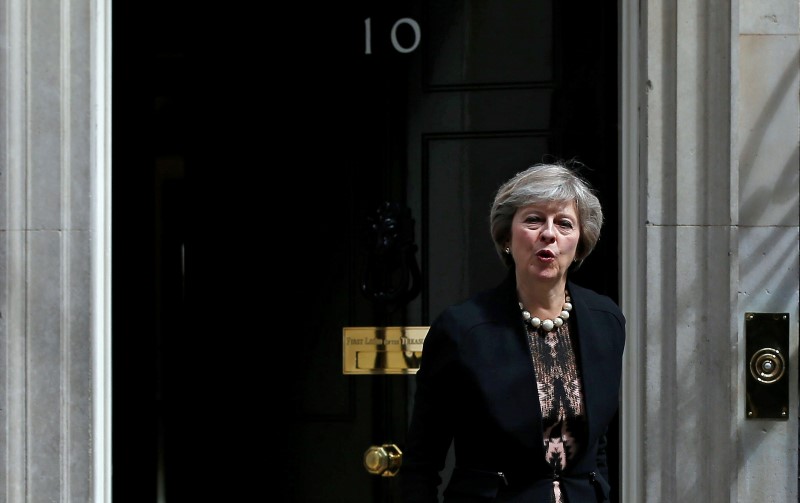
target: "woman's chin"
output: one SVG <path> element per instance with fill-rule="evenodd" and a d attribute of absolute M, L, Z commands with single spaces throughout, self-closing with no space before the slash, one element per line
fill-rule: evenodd
<path fill-rule="evenodd" d="M 542 281 L 556 281 L 562 279 L 565 275 L 558 269 L 554 267 L 540 268 L 542 267 L 537 267 L 529 271 L 530 275 L 535 279 Z"/>

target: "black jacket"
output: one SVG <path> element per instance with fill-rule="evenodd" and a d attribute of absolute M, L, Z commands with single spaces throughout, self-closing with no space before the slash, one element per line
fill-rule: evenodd
<path fill-rule="evenodd" d="M 421 364 L 417 374 L 414 406 L 399 476 L 404 503 L 430 503 L 438 501 L 440 477 L 450 445 L 454 442 L 455 468 L 445 492 L 446 503 L 490 501 L 548 503 L 552 491 L 553 471 L 545 461 L 541 412 L 531 355 L 519 309 L 514 275 L 512 270 L 502 284 L 446 309 L 434 320 L 424 342 Z M 618 410 L 625 332 L 625 318 L 617 305 L 609 298 L 569 282 L 567 286 L 573 305 L 570 320 L 583 387 L 588 430 L 585 443 L 560 478 L 561 486 L 571 503 L 594 503 L 608 500 L 609 489 L 605 447 L 607 426 Z"/>

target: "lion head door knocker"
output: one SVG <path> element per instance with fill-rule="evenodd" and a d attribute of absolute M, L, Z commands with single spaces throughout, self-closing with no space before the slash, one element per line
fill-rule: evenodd
<path fill-rule="evenodd" d="M 379 207 L 374 217 L 368 218 L 368 255 L 361 288 L 364 295 L 371 300 L 377 309 L 385 316 L 397 309 L 406 305 L 420 293 L 420 269 L 416 261 L 417 246 L 414 242 L 414 223 L 410 209 L 398 203 L 384 202 Z"/>

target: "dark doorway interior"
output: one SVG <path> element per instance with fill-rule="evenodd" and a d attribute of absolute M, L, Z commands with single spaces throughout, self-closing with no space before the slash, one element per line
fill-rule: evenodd
<path fill-rule="evenodd" d="M 120 502 L 248 501 L 274 478 L 291 502 L 292 484 L 313 485 L 319 474 L 296 469 L 327 454 L 296 449 L 295 440 L 332 422 L 335 432 L 349 427 L 350 405 L 336 415 L 302 412 L 305 381 L 340 379 L 351 403 L 358 404 L 366 381 L 318 371 L 339 365 L 337 350 L 315 352 L 312 330 L 331 329 L 314 316 L 355 291 L 352 281 L 335 291 L 357 240 L 355 229 L 364 216 L 353 209 L 375 209 L 378 191 L 391 185 L 403 192 L 402 151 L 396 151 L 396 123 L 376 121 L 368 132 L 351 128 L 354 110 L 371 117 L 392 116 L 403 104 L 392 100 L 384 114 L 363 96 L 378 102 L 403 83 L 395 79 L 365 90 L 353 86 L 345 79 L 362 54 L 340 57 L 349 47 L 363 45 L 363 18 L 395 20 L 407 15 L 425 21 L 418 2 L 365 2 L 293 12 L 271 6 L 267 17 L 240 9 L 206 11 L 183 0 L 168 2 L 116 0 L 113 13 L 113 408 L 112 425 L 113 499 Z M 596 5 L 582 7 L 579 17 L 555 1 L 556 16 L 569 30 L 557 31 L 562 60 L 578 62 L 556 68 L 562 94 L 553 101 L 555 141 L 548 148 L 562 157 L 577 156 L 591 167 L 616 165 L 616 11 Z M 591 173 L 610 218 L 599 247 L 581 271 L 581 282 L 617 298 L 617 269 L 592 265 L 614 262 L 616 254 L 616 176 Z M 589 126 L 577 118 L 588 109 L 606 121 Z M 268 470 L 273 463 L 292 468 L 292 473 Z M 340 466 L 325 466 L 336 478 Z M 357 68 L 372 79 L 372 68 Z M 378 166 L 355 164 L 356 157 Z M 283 22 L 289 30 L 272 33 Z M 612 471 L 619 453 L 611 452 Z M 327 358 L 323 366 L 314 357 Z"/>
<path fill-rule="evenodd" d="M 236 78 L 245 55 L 255 55 L 254 49 L 235 50 L 246 39 L 231 40 L 237 34 L 223 14 L 198 12 L 199 6 L 188 2 L 117 1 L 113 11 L 113 177 L 112 253 L 113 331 L 112 489 L 114 502 L 239 501 L 263 475 L 264 462 L 258 455 L 255 417 L 268 403 L 256 389 L 255 371 L 262 342 L 251 337 L 252 308 L 263 276 L 248 258 L 251 249 L 240 231 L 254 222 L 247 207 L 253 199 L 246 163 L 252 168 L 254 133 L 246 132 L 258 103 L 229 105 L 249 91 Z M 248 33 L 246 23 L 239 21 L 235 25 Z M 260 478 L 247 478 L 260 469 Z"/>
<path fill-rule="evenodd" d="M 279 70 L 291 75 L 279 56 L 264 27 L 278 19 L 292 19 L 270 6 L 271 21 L 240 8 L 209 7 L 183 0 L 169 2 L 118 0 L 113 6 L 113 102 L 112 329 L 113 333 L 112 488 L 115 503 L 223 501 L 250 501 L 272 476 L 267 468 L 282 457 L 287 419 L 282 406 L 286 399 L 284 355 L 290 335 L 282 329 L 288 316 L 302 316 L 302 308 L 284 309 L 282 299 L 289 297 L 295 265 L 290 250 L 300 244 L 288 231 L 285 190 L 278 181 L 296 174 L 291 143 L 284 141 L 295 120 L 274 77 Z"/>

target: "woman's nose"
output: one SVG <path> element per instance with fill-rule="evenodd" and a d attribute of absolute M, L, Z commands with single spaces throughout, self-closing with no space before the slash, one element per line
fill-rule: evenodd
<path fill-rule="evenodd" d="M 551 241 L 555 239 L 555 231 L 553 222 L 547 221 L 543 226 L 541 230 L 541 234 L 540 235 L 542 239 L 547 241 Z"/>

